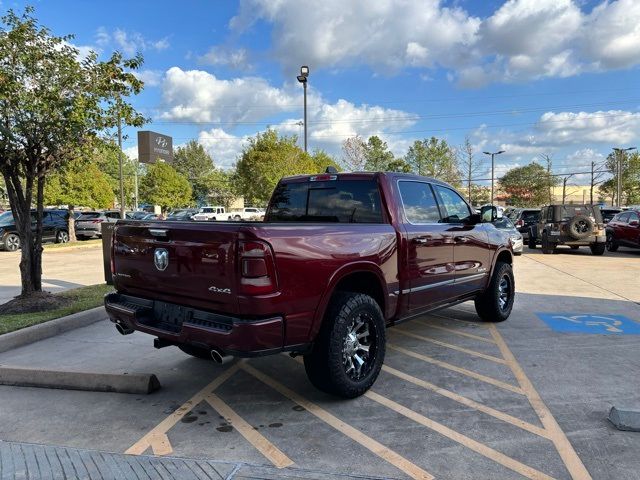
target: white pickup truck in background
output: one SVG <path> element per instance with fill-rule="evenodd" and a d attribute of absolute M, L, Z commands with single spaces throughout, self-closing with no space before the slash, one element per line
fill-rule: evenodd
<path fill-rule="evenodd" d="M 263 220 L 265 213 L 265 209 L 254 207 L 246 207 L 242 209 L 232 210 L 227 213 L 228 220 L 241 221 L 256 220 Z"/>

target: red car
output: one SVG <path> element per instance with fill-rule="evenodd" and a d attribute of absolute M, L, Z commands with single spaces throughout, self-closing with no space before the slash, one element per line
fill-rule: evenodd
<path fill-rule="evenodd" d="M 113 237 L 111 265 L 116 291 L 105 298 L 106 311 L 123 335 L 137 330 L 157 336 L 155 347 L 174 345 L 194 356 L 222 361 L 225 356 L 251 357 L 282 352 L 304 355 L 305 370 L 313 384 L 321 390 L 345 397 L 361 396 L 376 380 L 385 356 L 385 328 L 428 311 L 473 299 L 478 313 L 484 321 L 503 321 L 510 315 L 515 295 L 510 236 L 495 228 L 496 207 L 485 207 L 480 215 L 450 186 L 434 179 L 399 173 L 331 173 L 285 178 L 275 188 L 264 222 L 146 222 L 118 221 Z"/>
<path fill-rule="evenodd" d="M 606 227 L 606 232 L 607 236 L 606 241 L 607 249 L 613 253 L 621 246 L 636 248 L 640 248 L 640 210 L 629 210 L 617 214 L 610 220 Z"/>

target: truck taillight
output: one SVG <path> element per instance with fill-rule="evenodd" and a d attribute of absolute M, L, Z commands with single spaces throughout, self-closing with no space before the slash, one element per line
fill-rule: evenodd
<path fill-rule="evenodd" d="M 269 245 L 263 242 L 257 241 L 239 241 L 238 253 L 240 268 L 240 280 L 239 293 L 249 295 L 257 295 L 273 293 L 277 287 L 274 257 L 271 249 Z"/>

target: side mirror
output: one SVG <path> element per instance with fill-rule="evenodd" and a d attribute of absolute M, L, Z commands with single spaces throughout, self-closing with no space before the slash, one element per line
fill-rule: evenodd
<path fill-rule="evenodd" d="M 481 207 L 480 215 L 483 223 L 490 223 L 495 221 L 498 217 L 498 211 L 496 207 L 492 205 L 487 205 Z"/>

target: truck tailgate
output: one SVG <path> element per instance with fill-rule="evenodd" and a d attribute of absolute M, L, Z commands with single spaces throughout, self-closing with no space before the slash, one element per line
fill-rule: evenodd
<path fill-rule="evenodd" d="M 238 227 L 232 224 L 209 224 L 203 229 L 203 223 L 189 222 L 126 222 L 119 221 L 114 232 L 113 256 L 114 281 L 118 290 L 152 298 L 162 299 L 180 304 L 198 305 L 209 310 L 218 310 L 230 313 L 238 313 L 237 295 L 231 293 L 236 291 L 236 242 L 238 235 Z"/>

